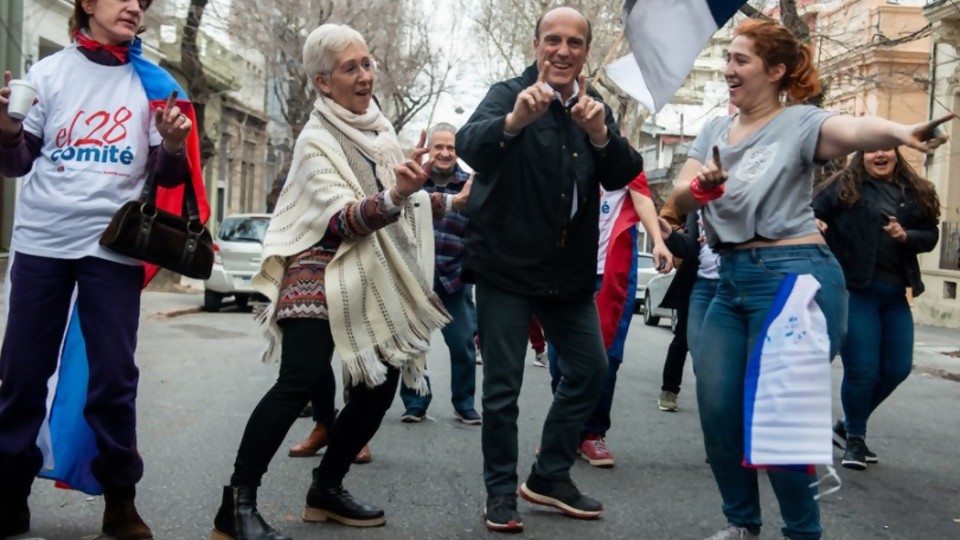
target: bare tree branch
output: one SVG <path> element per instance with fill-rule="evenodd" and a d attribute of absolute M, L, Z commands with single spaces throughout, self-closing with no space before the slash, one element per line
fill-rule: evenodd
<path fill-rule="evenodd" d="M 804 19 L 799 16 L 797 8 L 796 0 L 780 0 L 781 22 L 785 26 L 790 30 L 799 41 L 806 43 L 810 43 L 810 30 L 808 25 Z"/>
<path fill-rule="evenodd" d="M 183 27 L 183 34 L 181 44 L 181 68 L 188 83 L 187 93 L 191 98 L 197 123 L 200 147 L 201 168 L 216 152 L 216 146 L 205 131 L 205 110 L 206 104 L 211 94 L 211 88 L 200 57 L 200 51 L 198 43 L 199 29 L 208 0 L 190 0 L 186 22 Z"/>
<path fill-rule="evenodd" d="M 748 2 L 740 8 L 740 12 L 749 17 L 763 20 L 772 21 L 773 19 L 763 13 L 752 6 Z"/>

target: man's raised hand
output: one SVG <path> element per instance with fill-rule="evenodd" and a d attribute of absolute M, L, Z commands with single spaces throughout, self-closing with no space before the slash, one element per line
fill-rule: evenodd
<path fill-rule="evenodd" d="M 471 172 L 466 183 L 458 194 L 453 196 L 453 211 L 459 211 L 465 208 L 468 202 L 474 179 L 475 172 Z"/>
<path fill-rule="evenodd" d="M 555 98 L 554 92 L 546 83 L 547 76 L 551 68 L 551 64 L 547 60 L 541 70 L 535 83 L 521 91 L 517 98 L 512 112 L 507 115 L 504 127 L 505 131 L 512 134 L 516 134 L 545 113 Z"/>
<path fill-rule="evenodd" d="M 605 144 L 608 138 L 607 128 L 605 122 L 605 109 L 603 104 L 589 96 L 586 91 L 585 75 L 581 72 L 578 78 L 579 93 L 577 102 L 571 110 L 571 115 L 573 119 L 588 135 L 593 144 L 599 146 Z"/>

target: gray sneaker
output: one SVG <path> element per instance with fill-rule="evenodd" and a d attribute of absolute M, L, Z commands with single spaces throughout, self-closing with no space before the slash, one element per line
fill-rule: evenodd
<path fill-rule="evenodd" d="M 725 528 L 705 540 L 759 540 L 759 536 L 751 534 L 746 528 L 741 527 L 737 527 L 729 523 Z"/>
<path fill-rule="evenodd" d="M 678 409 L 678 402 L 677 404 L 678 395 L 675 393 L 667 391 L 661 391 L 658 401 L 658 406 L 661 411 L 670 412 L 676 412 Z"/>

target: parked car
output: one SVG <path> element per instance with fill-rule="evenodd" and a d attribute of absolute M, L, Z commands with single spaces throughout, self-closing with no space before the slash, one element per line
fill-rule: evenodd
<path fill-rule="evenodd" d="M 671 329 L 675 328 L 675 310 L 658 307 L 669 287 L 676 272 L 672 269 L 669 273 L 663 274 L 659 273 L 656 269 L 652 254 L 641 251 L 638 258 L 638 284 L 634 309 L 634 314 L 642 314 L 644 324 L 651 326 L 658 326 L 661 318 L 666 317 L 671 319 Z"/>
<path fill-rule="evenodd" d="M 214 243 L 214 263 L 211 276 L 204 283 L 204 310 L 210 312 L 220 311 L 224 298 L 232 296 L 239 307 L 246 307 L 251 297 L 258 294 L 250 285 L 251 278 L 260 269 L 262 242 L 271 218 L 270 214 L 239 214 L 225 218 L 221 224 Z"/>

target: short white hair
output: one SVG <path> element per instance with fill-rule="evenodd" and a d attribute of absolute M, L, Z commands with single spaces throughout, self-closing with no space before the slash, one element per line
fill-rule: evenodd
<path fill-rule="evenodd" d="M 328 75 L 332 72 L 337 56 L 351 44 L 359 44 L 367 47 L 366 41 L 358 31 L 346 25 L 328 23 L 322 25 L 315 29 L 308 35 L 303 48 L 303 69 L 313 85 L 317 74 L 323 74 Z M 318 92 L 320 88 L 315 88 Z"/>
<path fill-rule="evenodd" d="M 444 132 L 449 133 L 456 136 L 458 130 L 453 124 L 442 122 L 435 125 L 429 129 L 428 133 L 427 142 L 428 146 L 433 146 L 433 139 L 435 134 L 440 132 Z"/>

